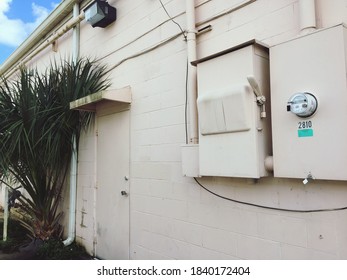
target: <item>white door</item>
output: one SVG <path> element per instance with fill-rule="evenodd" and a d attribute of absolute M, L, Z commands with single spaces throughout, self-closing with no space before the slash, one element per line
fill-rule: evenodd
<path fill-rule="evenodd" d="M 96 234 L 97 238 L 96 251 L 96 257 L 103 259 L 129 259 L 129 196 L 128 198 L 129 186 L 128 178 L 129 174 L 129 111 L 123 111 L 121 112 L 104 115 L 97 113 L 97 168 L 96 215 Z"/>

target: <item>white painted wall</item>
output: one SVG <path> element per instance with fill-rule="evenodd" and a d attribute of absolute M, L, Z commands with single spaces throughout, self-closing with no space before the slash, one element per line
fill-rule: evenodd
<path fill-rule="evenodd" d="M 133 100 L 130 113 L 130 259 L 347 259 L 347 211 L 311 213 L 295 213 L 272 210 L 239 204 L 216 197 L 205 191 L 191 178 L 183 177 L 181 170 L 181 145 L 185 143 L 185 107 L 186 43 L 181 35 L 151 51 L 147 50 L 180 33 L 178 26 L 171 22 L 157 0 L 109 0 L 118 10 L 118 20 L 106 29 L 93 29 L 83 21 L 81 25 L 81 55 L 99 58 L 110 68 L 115 67 L 110 74 L 113 89 L 131 85 Z M 271 46 L 297 36 L 299 32 L 297 0 L 262 0 L 252 1 L 196 0 L 198 29 L 211 23 L 213 30 L 198 36 L 198 58 L 204 57 L 251 39 L 255 38 Z M 347 206 L 347 190 L 345 182 L 329 181 L 314 181 L 304 186 L 301 180 L 270 177 L 258 180 L 209 177 L 198 179 L 204 186 L 223 196 L 251 203 L 281 208 L 300 209 L 334 208 Z M 93 253 L 95 232 L 95 131 L 92 129 L 81 138 L 78 169 L 77 240 L 85 245 L 88 251 Z M 317 0 L 317 19 L 319 29 L 347 21 L 346 2 L 342 0 L 327 1 Z M 162 0 L 170 14 L 185 30 L 185 0 Z M 222 16 L 217 16 L 243 3 L 242 7 Z"/>

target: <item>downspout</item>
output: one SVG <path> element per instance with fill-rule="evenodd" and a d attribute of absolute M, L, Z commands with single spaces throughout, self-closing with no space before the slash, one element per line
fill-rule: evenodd
<path fill-rule="evenodd" d="M 191 65 L 191 62 L 196 60 L 197 57 L 196 52 L 196 35 L 195 8 L 195 0 L 186 0 L 186 10 L 187 32 L 187 48 L 188 68 L 187 87 L 188 103 L 189 119 L 190 123 L 189 130 L 189 144 L 198 144 L 198 125 L 197 100 L 197 71 L 196 67 Z"/>
<path fill-rule="evenodd" d="M 67 246 L 71 244 L 75 240 L 76 232 L 76 214 L 77 182 L 77 142 L 76 135 L 73 135 L 72 144 L 73 145 L 72 152 L 70 168 L 70 191 L 69 212 L 68 231 L 68 235 L 67 239 L 63 241 L 64 245 Z M 72 51 L 73 63 L 76 64 L 78 60 L 79 56 L 80 42 L 80 28 L 78 23 L 73 29 L 73 36 L 72 40 L 73 42 Z M 76 3 L 73 8 L 73 18 L 79 18 L 79 12 L 80 8 L 78 3 Z"/>
<path fill-rule="evenodd" d="M 8 207 L 8 187 L 6 186 L 4 186 L 4 215 L 3 232 L 3 241 L 7 241 L 8 227 L 9 210 Z"/>
<path fill-rule="evenodd" d="M 71 158 L 70 171 L 70 182 L 69 203 L 69 213 L 68 230 L 68 234 L 67 238 L 63 242 L 65 246 L 67 246 L 71 244 L 75 239 L 75 234 L 76 212 L 76 207 L 77 185 L 77 157 L 76 142 L 76 138 L 77 137 L 73 136 L 73 149 Z"/>
<path fill-rule="evenodd" d="M 79 58 L 80 44 L 80 28 L 79 24 L 76 24 L 73 29 L 72 41 L 73 41 L 72 51 L 72 55 L 73 63 L 76 64 Z M 73 19 L 75 19 L 79 22 L 78 23 L 83 19 L 84 19 L 84 13 L 83 15 L 81 14 L 80 16 L 80 7 L 78 3 L 76 3 L 73 8 Z"/>
<path fill-rule="evenodd" d="M 315 4 L 315 0 L 299 0 L 299 22 L 300 34 L 306 34 L 316 30 L 316 19 Z"/>

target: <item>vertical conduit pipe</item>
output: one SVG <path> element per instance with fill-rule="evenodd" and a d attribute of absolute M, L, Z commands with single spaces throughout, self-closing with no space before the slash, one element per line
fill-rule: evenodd
<path fill-rule="evenodd" d="M 315 4 L 315 0 L 299 0 L 299 16 L 300 34 L 306 34 L 315 30 L 316 28 L 316 19 Z"/>
<path fill-rule="evenodd" d="M 73 29 L 73 36 L 72 41 L 73 39 L 72 53 L 73 63 L 75 63 L 76 64 L 79 58 L 80 44 L 80 26 L 78 23 Z M 78 3 L 76 3 L 73 8 L 73 18 L 78 18 L 80 15 L 80 7 Z"/>
<path fill-rule="evenodd" d="M 64 245 L 67 246 L 71 244 L 75 240 L 76 230 L 76 210 L 77 188 L 77 142 L 75 134 L 72 140 L 72 152 L 70 168 L 70 183 L 69 206 L 69 212 L 68 231 L 68 235 L 67 239 L 63 241 Z M 73 38 L 72 55 L 73 63 L 77 63 L 79 57 L 80 41 L 80 29 L 78 23 L 73 29 Z M 75 18 L 79 16 L 79 12 L 80 8 L 78 3 L 76 3 L 73 8 L 73 17 Z"/>
<path fill-rule="evenodd" d="M 72 141 L 73 145 L 73 149 L 71 158 L 70 171 L 70 182 L 69 203 L 69 212 L 68 231 L 68 235 L 67 239 L 62 242 L 66 246 L 71 245 L 75 238 L 75 230 L 76 214 L 76 210 L 77 178 L 77 157 L 76 142 L 76 138 L 74 135 Z"/>
<path fill-rule="evenodd" d="M 3 241 L 7 241 L 8 227 L 8 219 L 9 215 L 8 198 L 8 187 L 6 186 L 4 186 L 4 215 L 3 232 Z"/>
<path fill-rule="evenodd" d="M 189 64 L 197 59 L 196 50 L 196 39 L 195 4 L 195 0 L 186 0 L 186 10 L 187 32 L 187 46 L 188 68 L 188 77 L 187 84 L 188 88 L 187 92 L 188 96 L 188 105 L 190 126 L 189 127 L 189 144 L 198 144 L 198 121 L 197 106 L 196 102 L 197 98 L 197 68 Z"/>

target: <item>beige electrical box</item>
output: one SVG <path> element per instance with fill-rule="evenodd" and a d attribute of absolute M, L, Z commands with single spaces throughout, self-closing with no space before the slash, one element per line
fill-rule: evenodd
<path fill-rule="evenodd" d="M 341 25 L 318 31 L 283 43 L 270 48 L 271 91 L 274 177 L 302 178 L 306 184 L 310 178 L 317 179 L 347 180 L 347 81 L 346 77 L 347 71 L 347 32 L 345 26 Z"/>
<path fill-rule="evenodd" d="M 198 98 L 197 102 L 200 134 L 199 139 L 199 176 L 215 176 L 257 178 L 269 175 L 264 166 L 264 159 L 271 154 L 270 115 L 269 96 L 269 71 L 268 48 L 255 40 L 253 40 L 192 63 L 197 65 L 198 79 Z"/>

